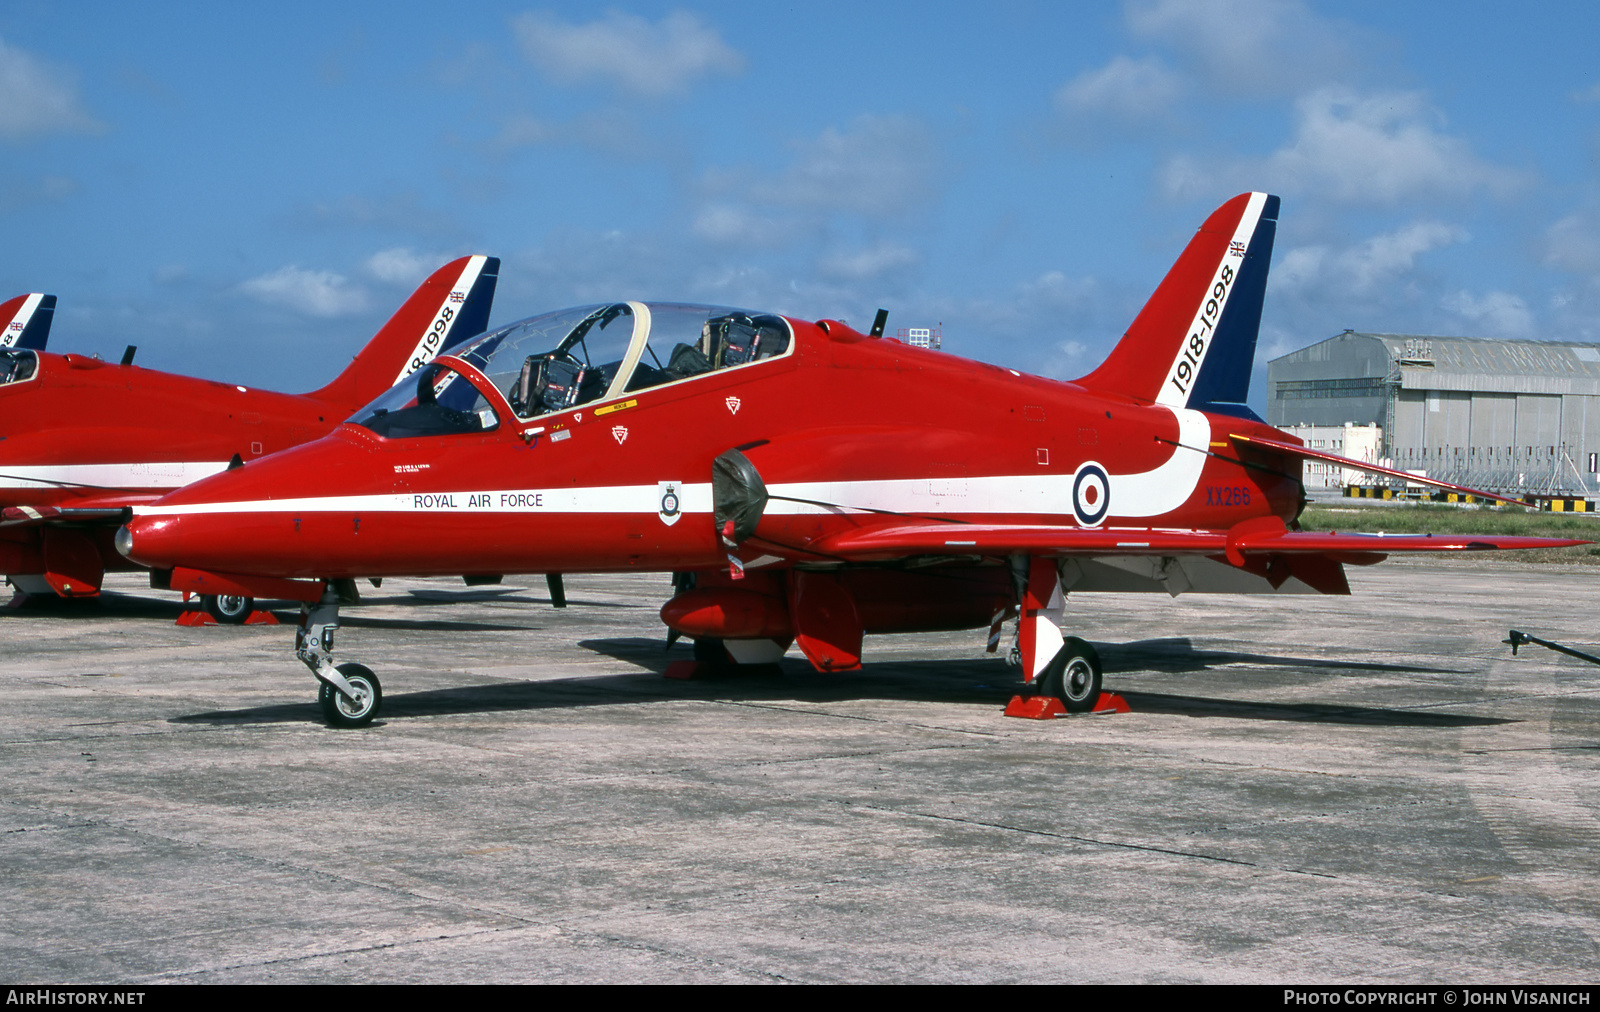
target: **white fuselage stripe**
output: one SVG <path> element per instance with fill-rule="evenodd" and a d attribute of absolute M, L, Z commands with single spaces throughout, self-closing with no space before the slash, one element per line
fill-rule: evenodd
<path fill-rule="evenodd" d="M 953 512 L 971 515 L 1045 514 L 1072 517 L 1071 498 L 1072 475 L 1027 475 L 793 483 L 769 485 L 768 515 L 796 515 L 888 511 L 912 516 Z M 138 516 L 335 512 L 344 513 L 650 514 L 659 512 L 661 492 L 659 483 L 578 488 L 509 489 L 503 488 L 312 497 L 133 507 Z M 1144 518 L 1160 516 L 1182 505 L 1194 490 L 1206 455 L 1179 447 L 1164 465 L 1137 475 L 1111 475 L 1111 518 Z M 711 483 L 689 483 L 679 487 L 681 513 L 710 514 L 713 508 Z M 1209 440 L 1209 424 L 1203 413 L 1178 410 L 1181 443 L 1204 447 Z"/>
<path fill-rule="evenodd" d="M 228 461 L 205 461 L 201 462 L 132 462 L 62 465 L 15 465 L 0 463 L 0 489 L 49 488 L 84 486 L 110 488 L 175 489 L 227 469 Z"/>

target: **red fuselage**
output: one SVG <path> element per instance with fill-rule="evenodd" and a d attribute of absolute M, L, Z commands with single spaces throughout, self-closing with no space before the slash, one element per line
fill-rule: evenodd
<path fill-rule="evenodd" d="M 190 482 L 225 469 L 235 455 L 245 462 L 326 434 L 357 406 L 191 378 L 72 354 L 38 353 L 32 375 L 0 386 L 0 507 L 119 507 L 152 500 Z M 0 574 L 48 573 L 59 592 L 92 593 L 100 585 L 100 571 L 131 568 L 112 546 L 114 523 L 73 526 L 19 526 L 0 529 Z"/>
<path fill-rule="evenodd" d="M 302 395 L 283 394 L 105 362 L 80 355 L 39 353 L 37 373 L 27 380 L 0 385 L 0 506 L 68 506 L 114 493 L 162 494 L 226 467 L 235 453 L 245 462 L 326 434 L 360 404 L 336 404 Z"/>
<path fill-rule="evenodd" d="M 517 421 L 501 391 L 460 360 L 442 358 L 474 381 L 501 422 L 490 431 L 389 439 L 350 423 L 325 438 L 201 481 L 139 510 L 129 528 L 132 558 L 147 566 L 294 578 L 727 568 L 729 551 L 712 519 L 711 462 L 729 448 L 741 448 L 774 495 L 752 538 L 733 553 L 754 567 L 779 547 L 789 560 L 828 562 L 813 546 L 832 535 L 903 515 L 988 523 L 1079 525 L 1110 495 L 1109 512 L 1089 526 L 1226 530 L 1251 517 L 1294 518 L 1302 490 L 1295 479 L 1240 465 L 1226 442 L 1230 433 L 1273 432 L 1262 423 L 1143 403 L 883 339 L 870 339 L 834 322 L 824 326 L 790 320 L 795 342 L 789 354 L 628 393 L 527 422 Z M 1102 464 L 1110 487 L 1073 486 L 1088 461 Z"/>

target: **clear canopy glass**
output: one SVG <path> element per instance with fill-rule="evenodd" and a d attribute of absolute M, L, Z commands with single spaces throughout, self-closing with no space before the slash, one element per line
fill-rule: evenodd
<path fill-rule="evenodd" d="M 520 421 L 561 412 L 575 407 L 788 354 L 793 343 L 789 324 L 779 316 L 715 306 L 630 301 L 580 307 L 536 316 L 487 332 L 453 352 L 480 370 L 499 391 Z M 441 363 L 405 380 L 350 419 L 386 438 L 491 430 L 500 423 L 489 400 L 460 374 Z"/>
<path fill-rule="evenodd" d="M 0 349 L 0 385 L 28 380 L 36 374 L 38 358 L 34 351 L 27 349 Z"/>

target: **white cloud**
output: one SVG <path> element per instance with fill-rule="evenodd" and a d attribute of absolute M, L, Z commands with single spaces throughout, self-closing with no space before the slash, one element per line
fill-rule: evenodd
<path fill-rule="evenodd" d="M 748 197 L 757 203 L 853 212 L 870 217 L 895 216 L 930 197 L 936 166 L 935 144 L 927 128 L 911 117 L 862 115 L 844 131 L 829 127 L 813 140 L 794 145 L 801 157 L 778 176 L 752 184 L 748 190 Z"/>
<path fill-rule="evenodd" d="M 321 201 L 304 208 L 300 213 L 313 224 L 348 227 L 392 229 L 404 233 L 458 238 L 464 230 L 457 212 L 437 210 L 425 204 L 418 193 L 412 191 L 375 196 L 360 194 L 347 194 L 329 201 Z"/>
<path fill-rule="evenodd" d="M 1102 116 L 1119 119 L 1148 120 L 1165 114 L 1183 93 L 1181 79 L 1154 56 L 1136 60 L 1120 54 L 1102 68 L 1086 71 L 1057 90 L 1055 97 L 1057 108 L 1071 116 Z"/>
<path fill-rule="evenodd" d="M 280 306 L 308 316 L 327 318 L 358 314 L 368 309 L 368 297 L 364 290 L 336 272 L 305 270 L 293 264 L 244 282 L 239 286 L 241 291 L 265 303 Z"/>
<path fill-rule="evenodd" d="M 1185 155 L 1170 160 L 1163 173 L 1165 188 L 1173 195 L 1185 197 L 1236 189 L 1241 178 L 1277 192 L 1289 192 L 1360 205 L 1390 205 L 1406 200 L 1458 198 L 1483 190 L 1505 194 L 1524 181 L 1518 173 L 1480 160 L 1465 142 L 1440 131 L 1439 114 L 1416 92 L 1357 93 L 1342 87 L 1319 88 L 1297 100 L 1297 126 L 1291 142 L 1265 159 L 1212 167 Z"/>
<path fill-rule="evenodd" d="M 88 114 L 79 104 L 74 74 L 68 69 L 54 66 L 38 59 L 25 51 L 0 40 L 0 137 L 18 139 L 30 136 L 62 132 L 92 133 L 102 131 L 105 127 Z"/>
<path fill-rule="evenodd" d="M 1547 231 L 1545 237 L 1545 262 L 1554 267 L 1600 280 L 1600 204 L 1582 209 L 1555 222 Z"/>
<path fill-rule="evenodd" d="M 755 247 L 765 249 L 781 246 L 791 239 L 796 229 L 796 223 L 761 213 L 734 203 L 715 203 L 702 208 L 695 217 L 691 227 L 696 234 L 710 242 L 729 248 Z"/>
<path fill-rule="evenodd" d="M 78 192 L 80 188 L 76 181 L 67 177 L 51 175 L 36 179 L 13 176 L 0 177 L 0 211 L 38 204 L 60 202 Z"/>
<path fill-rule="evenodd" d="M 1318 84 L 1347 78 L 1356 60 L 1354 54 L 1377 44 L 1371 34 L 1348 24 L 1321 18 L 1297 0 L 1135 0 L 1126 7 L 1126 23 L 1134 37 L 1166 46 L 1214 88 L 1241 97 L 1258 96 L 1265 92 L 1287 94 Z"/>
<path fill-rule="evenodd" d="M 816 265 L 820 274 L 831 279 L 850 281 L 860 281 L 870 279 L 917 264 L 920 260 L 919 255 L 909 247 L 885 242 L 881 242 L 867 248 L 850 252 L 838 251 L 823 256 Z"/>
<path fill-rule="evenodd" d="M 1017 288 L 1021 301 L 1037 310 L 1057 310 L 1081 308 L 1098 295 L 1101 288 L 1097 282 L 1090 278 L 1075 279 L 1058 270 L 1050 270 L 1032 280 L 1021 283 Z"/>
<path fill-rule="evenodd" d="M 557 131 L 545 122 L 526 114 L 517 114 L 508 118 L 502 125 L 500 132 L 491 143 L 491 147 L 498 152 L 547 142 L 557 137 Z"/>
<path fill-rule="evenodd" d="M 745 58 L 725 44 L 718 33 L 690 13 L 677 10 L 655 24 L 639 16 L 610 11 L 604 19 L 583 24 L 569 24 L 548 13 L 523 13 L 512 20 L 512 27 L 524 56 L 556 81 L 573 84 L 596 80 L 607 81 L 624 92 L 647 97 L 660 97 L 684 93 L 696 80 L 713 74 L 736 75 L 744 70 Z"/>
<path fill-rule="evenodd" d="M 1597 83 L 1573 93 L 1572 98 L 1576 101 L 1585 103 L 1600 102 L 1600 82 Z"/>
<path fill-rule="evenodd" d="M 1502 291 L 1492 291 L 1481 297 L 1477 297 L 1463 290 L 1441 299 L 1441 307 L 1464 319 L 1478 334 L 1506 338 L 1525 338 L 1534 336 L 1534 317 L 1522 297 Z"/>
<path fill-rule="evenodd" d="M 1327 245 L 1310 245 L 1289 250 L 1272 270 L 1273 288 L 1287 295 L 1300 295 L 1313 292 L 1364 295 L 1388 287 L 1397 287 L 1405 281 L 1422 254 L 1467 241 L 1470 236 L 1461 227 L 1423 219 L 1342 250 L 1335 250 Z"/>
<path fill-rule="evenodd" d="M 1055 349 L 1068 362 L 1083 362 L 1089 351 L 1088 346 L 1082 342 L 1074 340 L 1069 340 L 1056 343 Z"/>
<path fill-rule="evenodd" d="M 365 263 L 366 272 L 378 281 L 393 285 L 418 284 L 433 270 L 445 262 L 447 258 L 443 258 L 419 254 L 409 247 L 398 247 L 376 252 Z"/>

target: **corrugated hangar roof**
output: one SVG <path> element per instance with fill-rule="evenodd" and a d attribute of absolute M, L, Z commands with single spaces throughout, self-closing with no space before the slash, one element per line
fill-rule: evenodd
<path fill-rule="evenodd" d="M 1273 361 L 1286 362 L 1325 358 L 1317 354 L 1304 354 L 1331 342 L 1370 341 L 1382 346 L 1400 376 L 1402 388 L 1411 389 L 1561 394 L 1600 394 L 1600 345 L 1565 342 L 1373 333 L 1348 331 Z"/>

